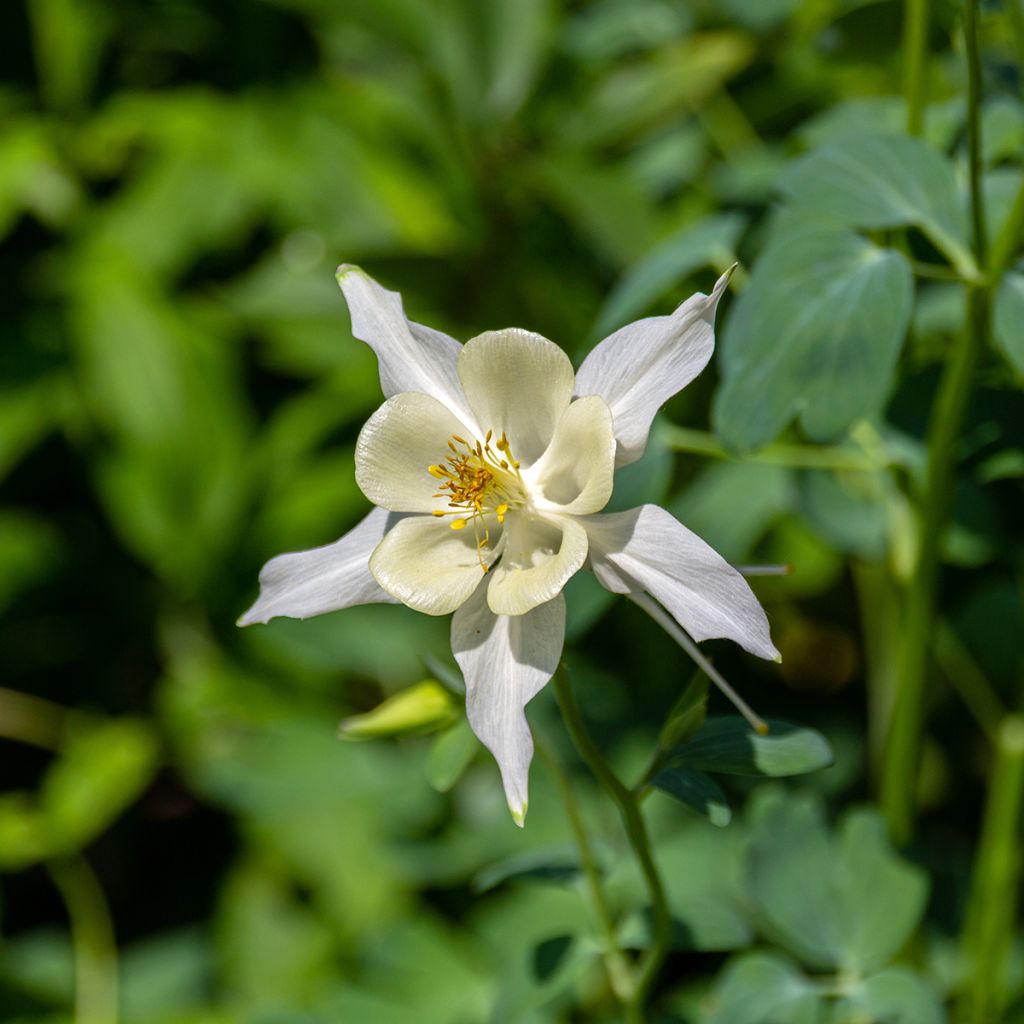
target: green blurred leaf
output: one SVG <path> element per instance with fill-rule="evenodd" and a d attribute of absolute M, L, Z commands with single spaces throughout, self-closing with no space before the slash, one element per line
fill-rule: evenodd
<path fill-rule="evenodd" d="M 5 793 L 0 796 L 0 868 L 18 870 L 45 859 L 49 852 L 49 845 L 45 819 L 30 796 L 25 793 Z"/>
<path fill-rule="evenodd" d="M 427 763 L 427 778 L 433 788 L 442 793 L 447 792 L 454 787 L 469 766 L 480 745 L 466 719 L 459 719 L 454 725 L 435 739 L 431 747 Z"/>
<path fill-rule="evenodd" d="M 881 968 L 899 951 L 917 925 L 924 910 L 928 885 L 926 875 L 894 854 L 880 819 L 873 811 L 857 810 L 847 813 L 834 839 L 828 832 L 820 804 L 813 798 L 787 796 L 777 791 L 769 791 L 756 802 L 751 814 L 752 838 L 749 863 L 752 893 L 766 933 L 813 968 L 860 972 Z"/>
<path fill-rule="evenodd" d="M 713 414 L 717 432 L 729 445 L 748 450 L 772 440 L 795 415 L 814 440 L 833 438 L 857 419 L 878 414 L 887 398 L 911 311 L 913 287 L 910 266 L 899 252 L 880 248 L 846 231 L 804 224 L 778 235 L 762 254 L 725 327 L 722 354 L 723 383 L 716 396 Z"/>
<path fill-rule="evenodd" d="M 993 331 L 995 341 L 1019 376 L 1024 377 L 1024 274 L 1016 273 L 1007 273 L 999 286 L 994 304 Z"/>
<path fill-rule="evenodd" d="M 724 827 L 729 824 L 732 818 L 732 813 L 724 793 L 715 781 L 703 773 L 678 766 L 670 766 L 657 774 L 651 781 L 651 785 L 683 803 L 718 827 Z"/>
<path fill-rule="evenodd" d="M 371 711 L 344 719 L 339 726 L 339 737 L 351 740 L 364 740 L 437 731 L 453 724 L 459 715 L 459 706 L 448 689 L 435 680 L 429 679 L 416 684 L 389 697 Z"/>
<path fill-rule="evenodd" d="M 754 51 L 752 40 L 741 31 L 693 32 L 675 44 L 663 46 L 640 59 L 613 67 L 582 102 L 566 115 L 561 136 L 565 142 L 582 147 L 605 145 L 634 137 L 684 110 L 703 103 L 750 62 Z"/>
<path fill-rule="evenodd" d="M 4 611 L 20 591 L 40 581 L 57 562 L 61 547 L 57 533 L 49 524 L 23 514 L 9 512 L 0 509 L 0 612 Z"/>
<path fill-rule="evenodd" d="M 42 90 L 49 103 L 59 108 L 78 106 L 85 101 L 97 71 L 104 46 L 113 26 L 112 10 L 95 0 L 29 0 L 28 9 L 33 32 L 37 65 L 40 69 Z"/>
<path fill-rule="evenodd" d="M 768 722 L 770 732 L 762 737 L 741 717 L 709 718 L 689 740 L 672 752 L 671 765 L 715 773 L 776 777 L 795 775 L 819 770 L 832 764 L 832 752 L 824 736 L 815 730 L 773 720 Z"/>
<path fill-rule="evenodd" d="M 741 214 L 728 213 L 705 218 L 682 229 L 660 243 L 625 273 L 612 290 L 598 314 L 592 336 L 596 341 L 645 312 L 657 298 L 671 289 L 678 292 L 680 284 L 696 270 L 709 266 L 721 268 L 734 261 L 737 243 L 747 221 Z"/>
<path fill-rule="evenodd" d="M 208 1001 L 214 974 L 214 951 L 208 938 L 202 931 L 190 928 L 161 934 L 132 944 L 123 950 L 120 960 L 120 990 L 122 1010 L 127 1024 L 175 1024 L 186 1021 L 202 1021 L 201 1017 L 194 1017 Z"/>
<path fill-rule="evenodd" d="M 803 213 L 830 219 L 838 224 L 862 228 L 883 228 L 913 225 L 923 230 L 942 251 L 963 269 L 974 266 L 967 245 L 966 207 L 951 162 L 923 141 L 905 136 L 864 134 L 844 137 L 797 160 L 782 177 L 781 189 Z"/>
<path fill-rule="evenodd" d="M 69 853 L 79 850 L 107 828 L 148 786 L 158 767 L 158 742 L 152 728 L 143 721 L 124 718 L 110 721 L 92 727 L 73 738 L 45 778 L 41 795 L 41 809 L 46 821 L 49 842 L 53 853 Z"/>
<path fill-rule="evenodd" d="M 947 1018 L 939 995 L 925 980 L 907 968 L 894 967 L 868 978 L 856 985 L 852 993 L 841 998 L 833 1007 L 827 1019 L 829 1024 L 859 1024 L 863 1021 L 877 1021 L 886 1024 L 945 1024 Z"/>
<path fill-rule="evenodd" d="M 4 477 L 22 458 L 52 430 L 64 404 L 70 399 L 67 379 L 62 376 L 53 376 L 18 387 L 4 388 L 0 393 L 0 480 Z"/>
<path fill-rule="evenodd" d="M 701 1024 L 820 1024 L 824 1018 L 825 1007 L 813 983 L 803 976 L 791 961 L 775 953 L 755 953 L 740 956 L 729 964 L 718 980 L 706 1002 L 707 1010 L 700 1018 Z"/>
<path fill-rule="evenodd" d="M 765 534 L 796 502 L 795 474 L 785 467 L 747 462 L 724 461 L 707 465 L 668 507 L 672 513 L 726 558 L 735 562 L 748 557 L 756 544 Z"/>

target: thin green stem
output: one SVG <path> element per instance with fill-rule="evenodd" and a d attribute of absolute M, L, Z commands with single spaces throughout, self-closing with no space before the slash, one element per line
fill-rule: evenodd
<path fill-rule="evenodd" d="M 903 47 L 904 51 L 904 88 L 907 112 L 907 130 L 909 134 L 916 136 L 922 135 L 926 102 L 928 29 L 929 25 L 929 0 L 906 0 Z"/>
<path fill-rule="evenodd" d="M 855 449 L 836 445 L 825 445 L 817 446 L 796 444 L 774 443 L 744 457 L 743 461 L 799 468 L 870 472 L 883 468 L 876 462 Z M 703 431 L 671 425 L 660 427 L 660 435 L 665 444 L 673 450 L 723 459 L 736 459 L 735 455 L 713 435 Z"/>
<path fill-rule="evenodd" d="M 604 894 L 600 872 L 575 793 L 555 754 L 541 738 L 535 735 L 535 745 L 547 767 L 561 799 L 575 839 L 585 882 L 589 893 L 591 904 L 605 943 L 603 957 L 610 984 L 617 998 L 625 1005 L 632 998 L 634 987 L 631 967 L 618 945 L 615 924 Z"/>
<path fill-rule="evenodd" d="M 1018 72 L 1024 74 L 1024 0 L 1006 0 L 1005 7 L 1009 17 L 1014 37 Z"/>
<path fill-rule="evenodd" d="M 638 966 L 633 994 L 626 1007 L 627 1024 L 644 1024 L 644 1010 L 651 987 L 667 954 L 671 938 L 672 922 L 663 883 L 653 857 L 645 823 L 635 796 L 614 773 L 587 729 L 572 691 L 566 671 L 561 666 L 553 678 L 554 692 L 567 728 L 581 756 L 618 808 L 629 841 L 643 874 L 649 893 L 653 915 L 653 930 L 652 943 Z"/>
<path fill-rule="evenodd" d="M 967 65 L 968 97 L 967 140 L 970 205 L 974 243 L 974 251 L 979 267 L 986 268 L 988 261 L 988 245 L 984 201 L 981 138 L 982 71 L 978 33 L 978 0 L 966 0 L 965 34 Z"/>
<path fill-rule="evenodd" d="M 941 620 L 937 624 L 934 647 L 936 662 L 979 726 L 989 738 L 993 738 L 1005 714 L 1005 709 L 998 695 L 970 652 L 947 621 Z"/>
<path fill-rule="evenodd" d="M 1024 716 L 1015 713 L 1004 718 L 997 735 L 995 762 L 991 771 L 988 795 L 973 874 L 963 937 L 967 981 L 958 1006 L 958 1018 L 965 1024 L 1000 1020 L 1006 1007 L 1008 992 L 1008 970 L 1013 939 L 1016 898 L 1020 869 L 1018 837 L 1024 803 Z"/>
<path fill-rule="evenodd" d="M 958 444 L 973 385 L 975 367 L 989 332 L 990 296 L 986 283 L 967 287 L 966 324 L 945 364 L 928 426 L 925 485 L 916 510 L 919 537 L 915 571 L 907 595 L 895 695 L 883 758 L 881 805 L 895 841 L 905 843 L 912 833 L 914 802 L 925 713 L 924 702 L 925 684 L 936 616 L 942 541 L 952 502 Z M 977 264 L 985 271 L 986 258 L 980 151 L 980 61 L 977 32 L 977 0 L 968 0 L 966 23 L 968 74 L 968 162 Z"/>
<path fill-rule="evenodd" d="M 70 922 L 75 971 L 75 1024 L 118 1024 L 118 961 L 113 926 L 102 888 L 85 859 L 79 855 L 67 859 L 50 863 L 49 870 L 66 906 Z"/>
<path fill-rule="evenodd" d="M 52 751 L 59 749 L 66 735 L 71 713 L 56 703 L 0 686 L 0 738 L 13 740 Z"/>

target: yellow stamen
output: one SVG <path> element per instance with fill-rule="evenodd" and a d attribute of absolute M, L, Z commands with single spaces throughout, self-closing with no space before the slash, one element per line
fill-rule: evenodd
<path fill-rule="evenodd" d="M 452 530 L 458 531 L 466 527 L 466 519 L 454 519 L 450 525 Z"/>

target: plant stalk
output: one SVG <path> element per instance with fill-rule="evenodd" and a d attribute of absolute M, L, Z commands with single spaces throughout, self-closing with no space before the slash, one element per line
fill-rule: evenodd
<path fill-rule="evenodd" d="M 653 915 L 653 934 L 651 946 L 642 957 L 636 971 L 633 994 L 626 1006 L 626 1024 L 644 1024 L 645 1006 L 653 983 L 667 954 L 671 938 L 672 922 L 663 883 L 653 856 L 645 822 L 635 796 L 614 773 L 585 725 L 564 667 L 559 667 L 553 678 L 554 692 L 567 728 L 581 756 L 618 808 L 629 841 L 641 869 L 649 893 Z"/>
<path fill-rule="evenodd" d="M 99 882 L 84 858 L 79 855 L 49 863 L 49 871 L 65 903 L 70 921 L 75 975 L 75 1024 L 118 1024 L 119 1007 L 117 951 L 112 920 Z"/>
<path fill-rule="evenodd" d="M 927 68 L 927 52 L 929 21 L 929 0 L 906 0 L 904 22 L 904 91 L 907 114 L 907 133 L 919 137 L 923 131 L 926 102 Z"/>
<path fill-rule="evenodd" d="M 576 796 L 566 775 L 554 753 L 545 742 L 535 735 L 535 745 L 547 767 L 558 791 L 575 838 L 583 873 L 593 910 L 605 943 L 603 955 L 606 970 L 612 990 L 621 1003 L 627 1004 L 632 997 L 635 988 L 630 965 L 618 944 L 615 925 L 604 894 L 600 873 Z"/>
<path fill-rule="evenodd" d="M 1024 800 L 1024 715 L 1012 714 L 1003 719 L 996 738 L 996 750 L 972 880 L 963 935 L 963 946 L 966 983 L 958 1004 L 958 1019 L 965 1024 L 983 1024 L 1000 1020 L 1007 1004 L 1007 975 L 1014 935 L 1014 920 L 1021 859 L 1018 838 Z"/>
<path fill-rule="evenodd" d="M 893 710 L 884 753 L 881 804 L 893 839 L 900 844 L 908 842 L 913 828 L 914 804 L 924 720 L 924 692 L 936 613 L 942 541 L 952 505 L 958 444 L 972 389 L 975 368 L 989 332 L 990 292 L 987 282 L 968 286 L 966 324 L 945 364 L 928 426 L 925 485 L 917 507 L 918 547 L 915 572 L 907 595 L 901 652 Z M 987 245 L 981 178 L 980 135 L 981 74 L 977 29 L 977 0 L 968 0 L 966 23 L 968 74 L 968 158 L 972 220 L 976 260 L 983 271 L 986 265 Z"/>

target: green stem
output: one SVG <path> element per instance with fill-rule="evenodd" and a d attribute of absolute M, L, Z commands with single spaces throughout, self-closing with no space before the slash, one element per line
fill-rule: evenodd
<path fill-rule="evenodd" d="M 626 1007 L 627 1024 L 643 1024 L 645 1006 L 650 989 L 667 954 L 672 934 L 672 922 L 663 883 L 653 857 L 645 823 L 635 796 L 616 776 L 588 731 L 576 702 L 564 667 L 560 667 L 553 679 L 554 692 L 567 728 L 581 756 L 597 779 L 615 803 L 620 813 L 627 836 L 642 872 L 648 889 L 653 913 L 653 942 L 639 964 L 633 995 Z"/>
<path fill-rule="evenodd" d="M 871 472 L 881 468 L 878 463 L 854 449 L 836 445 L 824 445 L 818 446 L 795 444 L 773 443 L 745 457 L 743 461 L 799 468 Z M 735 455 L 713 435 L 703 431 L 671 425 L 663 425 L 660 429 L 660 436 L 669 449 L 715 458 L 736 459 Z"/>
<path fill-rule="evenodd" d="M 1024 73 L 1024 2 L 1020 0 L 1006 0 L 1005 6 L 1008 13 L 1013 32 L 1019 73 Z"/>
<path fill-rule="evenodd" d="M 1014 935 L 1014 922 L 1020 863 L 1020 853 L 1017 839 L 1024 802 L 1024 716 L 1015 713 L 1004 718 L 997 735 L 995 763 L 992 770 L 964 928 L 963 945 L 967 981 L 958 1006 L 958 1018 L 966 1024 L 1000 1021 L 1007 1002 L 1007 972 Z"/>
<path fill-rule="evenodd" d="M 984 269 L 988 262 L 988 249 L 983 187 L 983 172 L 981 152 L 981 137 L 982 72 L 978 34 L 978 0 L 966 0 L 965 36 L 968 76 L 968 108 L 967 131 L 968 168 L 970 204 L 974 241 L 974 251 L 979 267 Z"/>
<path fill-rule="evenodd" d="M 968 286 L 966 324 L 945 364 L 928 427 L 925 487 L 917 509 L 919 536 L 916 568 L 907 597 L 895 698 L 883 760 L 881 804 L 894 840 L 903 844 L 910 838 L 923 728 L 925 682 L 935 623 L 942 540 L 952 502 L 958 444 L 973 384 L 974 371 L 989 330 L 990 294 L 985 283 Z M 980 135 L 981 74 L 977 32 L 977 0 L 968 0 L 966 23 L 968 74 L 968 160 L 975 248 L 979 266 L 984 270 L 986 262 L 985 222 L 981 184 Z"/>
<path fill-rule="evenodd" d="M 906 0 L 904 27 L 904 56 L 905 94 L 907 113 L 907 132 L 918 137 L 923 131 L 926 100 L 928 27 L 929 0 Z"/>
<path fill-rule="evenodd" d="M 947 621 L 940 620 L 937 625 L 934 647 L 936 661 L 952 686 L 987 737 L 993 738 L 1005 714 L 1002 702 L 970 652 Z"/>
<path fill-rule="evenodd" d="M 557 758 L 545 742 L 535 735 L 535 746 L 547 767 L 558 791 L 575 838 L 585 881 L 589 892 L 593 910 L 605 942 L 603 957 L 610 984 L 617 998 L 625 1005 L 632 996 L 634 989 L 631 967 L 618 944 L 615 925 L 604 894 L 600 873 L 576 796 L 568 779 Z"/>
<path fill-rule="evenodd" d="M 0 686 L 0 737 L 32 745 L 52 752 L 59 749 L 66 735 L 72 713 L 50 701 Z"/>
<path fill-rule="evenodd" d="M 102 890 L 88 863 L 79 855 L 67 859 L 50 863 L 49 870 L 66 906 L 70 922 L 75 971 L 75 1024 L 118 1024 L 118 965 L 113 926 Z"/>

